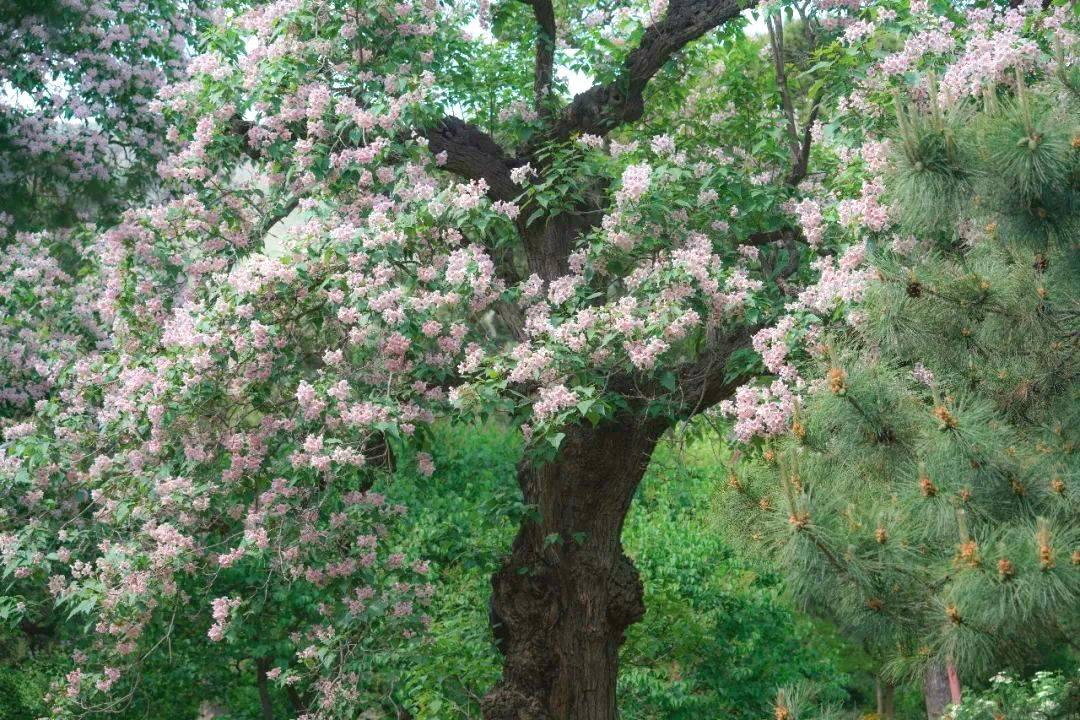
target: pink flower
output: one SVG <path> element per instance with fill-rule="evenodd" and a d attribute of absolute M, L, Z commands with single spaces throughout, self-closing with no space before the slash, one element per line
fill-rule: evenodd
<path fill-rule="evenodd" d="M 430 477 L 434 474 L 436 467 L 430 454 L 425 452 L 421 452 L 416 455 L 417 466 L 420 473 L 426 477 Z"/>
<path fill-rule="evenodd" d="M 538 421 L 543 421 L 562 410 L 574 406 L 578 401 L 578 396 L 564 385 L 560 384 L 553 386 L 539 388 L 539 399 L 533 406 L 534 415 Z"/>
<path fill-rule="evenodd" d="M 646 162 L 628 166 L 624 171 L 622 177 L 622 186 L 616 197 L 617 201 L 620 205 L 640 199 L 649 189 L 651 178 L 651 168 Z"/>
<path fill-rule="evenodd" d="M 525 164 L 511 169 L 510 174 L 511 181 L 515 184 L 522 185 L 531 177 L 536 176 L 536 172 L 532 167 L 530 162 Z"/>

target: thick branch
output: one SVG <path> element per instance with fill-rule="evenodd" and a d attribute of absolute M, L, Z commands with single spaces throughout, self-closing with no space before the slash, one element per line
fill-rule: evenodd
<path fill-rule="evenodd" d="M 445 152 L 445 162 L 443 169 L 469 180 L 485 179 L 489 188 L 488 195 L 494 199 L 510 201 L 520 193 L 511 180 L 509 171 L 517 164 L 509 157 L 492 137 L 474 125 L 452 116 L 446 116 L 430 127 L 417 132 L 428 140 L 428 147 L 435 156 Z M 230 124 L 230 131 L 242 139 L 241 150 L 255 162 L 263 159 L 262 154 L 247 142 L 247 136 L 252 126 L 252 122 L 235 117 Z"/>
<path fill-rule="evenodd" d="M 491 136 L 473 125 L 453 116 L 447 116 L 422 134 L 428 139 L 430 151 L 436 155 L 446 152 L 446 161 L 442 168 L 466 179 L 478 180 L 483 178 L 489 186 L 489 195 L 494 199 L 509 201 L 519 195 L 519 190 L 511 180 L 510 171 L 516 165 Z"/>
<path fill-rule="evenodd" d="M 751 346 L 751 338 L 760 327 L 739 326 L 731 334 L 715 339 L 711 346 L 706 348 L 695 362 L 680 373 L 680 387 L 685 389 L 687 402 L 685 409 L 685 417 L 690 417 L 706 410 L 731 396 L 738 387 L 748 380 L 742 376 L 728 377 L 727 363 L 732 354 L 737 350 Z"/>
<path fill-rule="evenodd" d="M 756 0 L 741 3 L 737 0 L 671 0 L 666 17 L 646 29 L 639 46 L 630 52 L 613 82 L 606 84 L 599 84 L 576 96 L 561 112 L 549 130 L 544 135 L 543 140 L 564 140 L 575 132 L 603 134 L 622 124 L 640 119 L 644 111 L 644 91 L 648 83 L 673 55 L 714 28 L 737 16 L 743 8 L 756 4 Z"/>

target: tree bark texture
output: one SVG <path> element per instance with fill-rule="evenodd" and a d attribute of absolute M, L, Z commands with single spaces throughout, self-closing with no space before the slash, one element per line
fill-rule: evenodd
<path fill-rule="evenodd" d="M 941 720 L 952 699 L 948 671 L 944 663 L 933 663 L 927 669 L 924 681 L 924 694 L 926 711 L 928 720 Z"/>
<path fill-rule="evenodd" d="M 882 680 L 880 677 L 876 679 L 877 716 L 883 720 L 893 720 L 895 713 L 895 688 L 892 682 Z"/>
<path fill-rule="evenodd" d="M 623 552 L 620 538 L 623 523 L 650 456 L 664 429 L 664 422 L 626 419 L 601 426 L 569 428 L 556 460 L 536 467 L 525 460 L 517 473 L 525 502 L 535 507 L 536 514 L 523 522 L 508 558 L 494 577 L 491 612 L 494 635 L 505 658 L 502 679 L 486 696 L 482 707 L 487 720 L 614 720 L 617 716 L 615 695 L 619 649 L 624 640 L 624 630 L 644 616 L 643 589 L 637 571 Z"/>

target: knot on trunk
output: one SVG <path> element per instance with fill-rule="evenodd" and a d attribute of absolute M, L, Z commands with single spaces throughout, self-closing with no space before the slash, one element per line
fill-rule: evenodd
<path fill-rule="evenodd" d="M 609 623 L 614 627 L 623 630 L 642 619 L 645 612 L 643 586 L 637 569 L 626 555 L 620 554 L 612 568 L 608 583 L 608 602 L 607 615 Z"/>

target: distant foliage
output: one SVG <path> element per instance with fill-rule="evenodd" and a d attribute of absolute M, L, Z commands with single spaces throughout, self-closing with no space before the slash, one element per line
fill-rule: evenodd
<path fill-rule="evenodd" d="M 0 8 L 0 186 L 5 205 L 0 211 L 0 248 L 8 244 L 7 233 L 72 227 L 85 221 L 114 221 L 117 212 L 158 184 L 154 166 L 167 155 L 166 122 L 157 94 L 163 86 L 186 74 L 198 32 L 207 26 L 215 0 L 2 0 Z"/>

